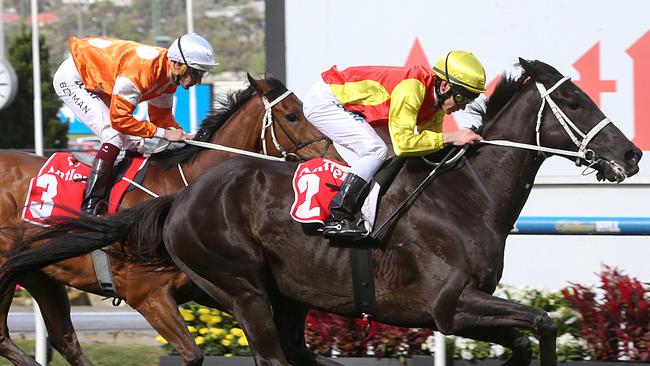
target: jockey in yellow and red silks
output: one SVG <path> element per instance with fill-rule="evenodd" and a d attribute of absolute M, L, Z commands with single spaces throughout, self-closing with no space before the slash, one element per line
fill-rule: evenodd
<path fill-rule="evenodd" d="M 480 136 L 468 129 L 451 132 L 443 132 L 442 127 L 444 116 L 462 109 L 485 90 L 485 72 L 482 65 L 470 51 L 452 51 L 440 58 L 432 70 L 421 66 L 408 67 L 368 66 L 351 67 L 340 71 L 335 66 L 322 73 L 322 78 L 310 89 L 303 103 L 304 114 L 318 129 L 335 142 L 354 152 L 359 158 L 351 164 L 351 169 L 342 187 L 330 205 L 330 215 L 324 226 L 324 237 L 363 235 L 366 229 L 354 220 L 355 209 L 367 184 L 389 154 L 387 145 L 373 129 L 387 126 L 394 152 L 398 156 L 425 155 L 436 151 L 449 144 L 462 146 L 480 140 Z"/>

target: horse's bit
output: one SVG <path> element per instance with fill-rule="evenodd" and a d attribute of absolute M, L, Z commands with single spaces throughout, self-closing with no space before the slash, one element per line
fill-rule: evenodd
<path fill-rule="evenodd" d="M 592 165 L 598 160 L 596 153 L 592 150 L 587 148 L 588 143 L 612 120 L 606 117 L 602 120 L 587 133 L 583 133 L 558 106 L 553 100 L 550 95 L 554 90 L 558 88 L 561 84 L 570 79 L 569 77 L 564 77 L 547 90 L 540 82 L 535 82 L 537 89 L 539 90 L 542 101 L 540 108 L 537 114 L 536 133 L 536 145 L 527 144 L 503 140 L 482 140 L 480 143 L 503 146 L 515 147 L 568 156 L 572 156 L 576 157 L 576 165 L 580 166 L 580 159 L 586 161 L 588 165 Z M 578 151 L 558 149 L 541 146 L 540 135 L 543 111 L 546 104 L 548 104 L 559 122 L 567 134 L 578 148 Z M 576 136 L 576 132 L 583 139 L 581 140 Z"/>

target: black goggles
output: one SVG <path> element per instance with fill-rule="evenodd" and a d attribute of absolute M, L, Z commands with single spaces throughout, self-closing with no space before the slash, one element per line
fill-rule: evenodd
<path fill-rule="evenodd" d="M 478 97 L 478 94 L 466 92 L 461 91 L 456 88 L 452 88 L 453 96 L 454 101 L 459 105 L 465 105 L 472 102 L 473 101 Z"/>
<path fill-rule="evenodd" d="M 195 80 L 200 80 L 203 78 L 206 73 L 206 71 L 202 71 L 191 67 L 188 67 L 188 72 L 191 78 Z"/>

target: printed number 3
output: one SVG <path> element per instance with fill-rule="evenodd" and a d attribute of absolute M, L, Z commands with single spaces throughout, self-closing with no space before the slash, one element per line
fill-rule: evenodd
<path fill-rule="evenodd" d="M 320 178 L 315 174 L 306 174 L 299 178 L 297 183 L 300 193 L 304 193 L 306 190 L 304 202 L 298 206 L 295 212 L 296 217 L 306 219 L 320 216 L 320 207 L 316 207 L 310 208 L 313 196 L 317 193 L 320 182 Z"/>
<path fill-rule="evenodd" d="M 30 211 L 33 217 L 37 218 L 41 217 L 44 218 L 49 217 L 52 213 L 54 205 L 54 198 L 57 194 L 57 180 L 55 176 L 50 174 L 46 174 L 37 178 L 35 186 L 46 189 L 41 193 L 41 202 L 33 201 L 30 205 Z"/>

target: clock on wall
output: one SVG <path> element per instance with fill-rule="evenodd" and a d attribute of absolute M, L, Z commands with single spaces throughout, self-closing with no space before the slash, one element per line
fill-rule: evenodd
<path fill-rule="evenodd" d="M 5 60 L 0 58 L 0 111 L 6 107 L 12 102 L 16 95 L 18 87 L 17 78 L 16 74 L 14 70 L 9 63 Z"/>

